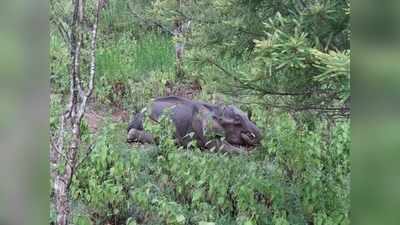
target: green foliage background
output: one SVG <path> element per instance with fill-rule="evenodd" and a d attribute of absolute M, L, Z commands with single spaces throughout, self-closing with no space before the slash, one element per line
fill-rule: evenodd
<path fill-rule="evenodd" d="M 350 200 L 350 166 L 349 105 L 350 97 L 349 2 L 344 0 L 233 0 L 202 1 L 184 0 L 178 10 L 175 0 L 115 0 L 108 2 L 102 13 L 97 52 L 97 69 L 95 92 L 91 102 L 91 110 L 101 110 L 104 115 L 101 128 L 96 134 L 89 133 L 86 120 L 82 126 L 82 154 L 88 143 L 95 143 L 94 150 L 76 172 L 71 189 L 70 198 L 73 203 L 73 224 L 246 224 L 349 224 Z M 212 102 L 222 98 L 225 103 L 234 104 L 246 111 L 251 111 L 253 120 L 263 131 L 263 143 L 250 155 L 235 156 L 202 152 L 194 146 L 186 148 L 175 146 L 170 121 L 164 120 L 158 125 L 146 124 L 146 128 L 161 138 L 158 146 L 132 146 L 125 143 L 127 123 L 112 121 L 111 115 L 116 102 L 129 113 L 140 110 L 153 98 L 162 95 L 167 81 L 182 84 L 198 79 L 203 89 L 196 98 Z M 71 18 L 71 1 L 51 0 L 51 35 L 50 39 L 51 87 L 50 125 L 53 132 L 58 126 L 58 115 L 62 112 L 69 86 L 68 66 L 69 52 L 66 31 Z M 174 45 L 175 41 L 184 41 L 186 48 L 184 60 L 185 81 L 175 78 L 175 60 Z M 178 18 L 190 24 L 182 40 L 176 40 L 167 32 L 173 29 L 172 22 Z M 86 4 L 87 30 L 90 30 L 94 0 L 87 0 Z M 83 63 L 81 76 L 88 77 L 88 67 Z M 115 87 L 121 83 L 124 88 L 123 94 L 117 94 Z M 83 61 L 89 54 L 83 50 Z M 54 214 L 51 210 L 50 221 L 54 221 Z"/>

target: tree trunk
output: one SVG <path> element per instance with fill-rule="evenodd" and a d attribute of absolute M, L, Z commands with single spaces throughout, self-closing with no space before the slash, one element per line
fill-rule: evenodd
<path fill-rule="evenodd" d="M 51 145 L 50 160 L 52 165 L 51 170 L 51 174 L 53 181 L 54 188 L 55 208 L 57 215 L 56 221 L 57 225 L 68 225 L 71 211 L 68 197 L 69 193 L 69 188 L 75 171 L 81 162 L 78 163 L 78 153 L 81 140 L 80 125 L 85 112 L 87 101 L 93 92 L 95 71 L 95 56 L 97 33 L 97 29 L 99 17 L 99 13 L 102 6 L 102 0 L 97 1 L 95 20 L 93 25 L 92 34 L 92 41 L 90 51 L 90 75 L 88 88 L 86 92 L 83 90 L 80 74 L 80 56 L 82 45 L 83 35 L 82 30 L 84 11 L 84 0 L 74 0 L 74 12 L 71 30 L 71 44 L 70 89 L 70 94 L 68 106 L 66 112 L 61 115 L 60 127 L 57 140 L 51 139 Z M 71 141 L 68 147 L 64 147 L 65 132 L 70 130 L 72 134 Z"/>

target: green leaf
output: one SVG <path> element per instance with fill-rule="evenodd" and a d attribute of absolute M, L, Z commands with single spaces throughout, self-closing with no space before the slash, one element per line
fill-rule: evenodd
<path fill-rule="evenodd" d="M 201 190 L 197 190 L 193 192 L 192 197 L 192 201 L 195 202 L 199 200 L 202 196 L 202 194 L 203 194 Z"/>
<path fill-rule="evenodd" d="M 176 217 L 176 221 L 179 223 L 184 223 L 185 221 L 186 220 L 184 215 L 180 215 Z"/>

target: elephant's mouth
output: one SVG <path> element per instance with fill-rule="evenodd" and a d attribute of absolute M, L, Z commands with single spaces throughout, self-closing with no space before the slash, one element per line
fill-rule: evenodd
<path fill-rule="evenodd" d="M 250 146 L 254 146 L 258 144 L 257 137 L 254 133 L 250 132 L 243 132 L 240 134 L 242 139 L 245 143 L 246 145 Z"/>

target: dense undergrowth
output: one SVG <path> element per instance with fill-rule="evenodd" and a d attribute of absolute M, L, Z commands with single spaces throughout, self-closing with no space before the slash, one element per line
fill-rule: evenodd
<path fill-rule="evenodd" d="M 98 137 L 85 134 L 88 139 L 96 138 L 96 147 L 89 157 L 76 174 L 72 185 L 71 198 L 74 202 L 74 224 L 238 224 L 348 224 L 349 196 L 349 141 L 346 135 L 349 126 L 342 122 L 324 136 L 317 132 L 304 129 L 300 131 L 293 120 L 285 115 L 274 119 L 274 123 L 264 127 L 266 133 L 263 145 L 248 156 L 231 156 L 218 153 L 205 153 L 194 147 L 187 148 L 177 147 L 170 137 L 173 130 L 168 121 L 147 128 L 160 137 L 160 146 L 130 146 L 124 142 L 126 124 L 116 124 L 107 120 Z"/>
<path fill-rule="evenodd" d="M 279 110 L 265 106 L 265 102 L 278 102 L 280 97 L 262 97 L 248 92 L 242 95 L 232 87 L 230 77 L 223 71 L 215 66 L 196 61 L 198 54 L 214 53 L 212 49 L 188 47 L 187 58 L 184 64 L 185 80 L 178 80 L 175 76 L 175 63 L 174 40 L 164 33 L 152 28 L 144 29 L 142 24 L 127 12 L 123 0 L 113 1 L 103 14 L 97 53 L 97 70 L 94 94 L 90 103 L 90 110 L 102 109 L 103 118 L 98 133 L 90 133 L 87 120 L 82 125 L 82 156 L 89 143 L 95 144 L 92 152 L 76 172 L 71 187 L 70 197 L 73 206 L 72 223 L 77 225 L 102 224 L 123 225 L 144 224 L 175 224 L 226 225 L 230 224 L 259 225 L 313 224 L 318 225 L 349 224 L 350 202 L 350 151 L 349 120 L 318 117 L 301 112 Z M 147 125 L 146 129 L 160 137 L 160 144 L 156 146 L 128 145 L 125 140 L 127 123 L 113 121 L 110 114 L 117 109 L 130 113 L 141 110 L 152 98 L 164 95 L 166 83 L 187 85 L 193 80 L 199 80 L 202 89 L 195 98 L 214 103 L 219 102 L 236 105 L 244 110 L 252 112 L 252 119 L 263 132 L 263 143 L 249 155 L 234 156 L 200 151 L 195 145 L 185 148 L 176 146 L 171 138 L 173 130 L 167 119 L 157 125 Z M 65 97 L 69 90 L 68 62 L 69 58 L 68 46 L 56 31 L 52 30 L 50 39 L 51 79 L 50 122 L 52 132 L 58 127 L 58 118 L 65 106 Z M 265 44 L 259 48 L 265 52 L 256 52 L 257 61 L 251 61 L 249 54 L 238 56 L 221 55 L 214 58 L 216 64 L 230 72 L 234 71 L 240 78 L 247 82 L 256 79 L 262 81 L 261 71 L 271 52 L 277 50 L 269 47 L 264 39 Z M 349 87 L 347 81 L 340 87 L 335 86 L 346 76 L 335 77 L 336 71 L 333 66 L 322 77 L 326 82 L 323 87 L 345 89 Z M 327 65 L 340 65 L 347 53 L 334 55 L 336 60 Z M 291 83 L 293 77 L 283 77 L 281 73 L 276 84 Z M 311 66 L 296 61 L 300 68 L 287 66 L 292 71 L 301 71 L 302 66 Z M 83 76 L 87 76 L 88 69 L 85 64 L 81 67 Z M 279 51 L 286 52 L 284 43 L 278 43 Z M 314 52 L 306 48 L 305 55 L 314 57 Z M 287 57 L 282 53 L 279 57 L 274 59 L 285 61 Z M 296 102 L 298 97 L 292 97 L 288 103 Z M 54 221 L 54 214 L 51 210 L 50 221 Z M 315 68 L 308 68 L 312 73 L 317 73 Z M 331 55 L 319 53 L 322 58 Z M 89 53 L 83 51 L 83 59 Z M 268 88 L 274 84 L 266 82 Z M 234 45 L 228 43 L 222 47 Z"/>
<path fill-rule="evenodd" d="M 71 190 L 71 198 L 73 202 L 73 223 L 82 225 L 95 224 L 275 224 L 349 224 L 348 214 L 350 205 L 349 198 L 350 179 L 348 122 L 338 122 L 334 128 L 327 131 L 327 123 L 319 123 L 318 128 L 310 130 L 305 126 L 298 124 L 287 114 L 266 116 L 265 111 L 254 109 L 254 119 L 264 132 L 263 144 L 250 155 L 236 156 L 202 152 L 195 147 L 185 148 L 176 146 L 171 138 L 173 129 L 167 122 L 145 128 L 160 137 L 160 146 L 145 146 L 129 145 L 125 143 L 127 123 L 114 123 L 108 119 L 103 122 L 103 127 L 97 135 L 91 134 L 83 124 L 83 139 L 87 143 L 95 142 L 95 148 L 89 157 L 76 173 Z M 52 107 L 56 112 L 58 107 Z"/>

